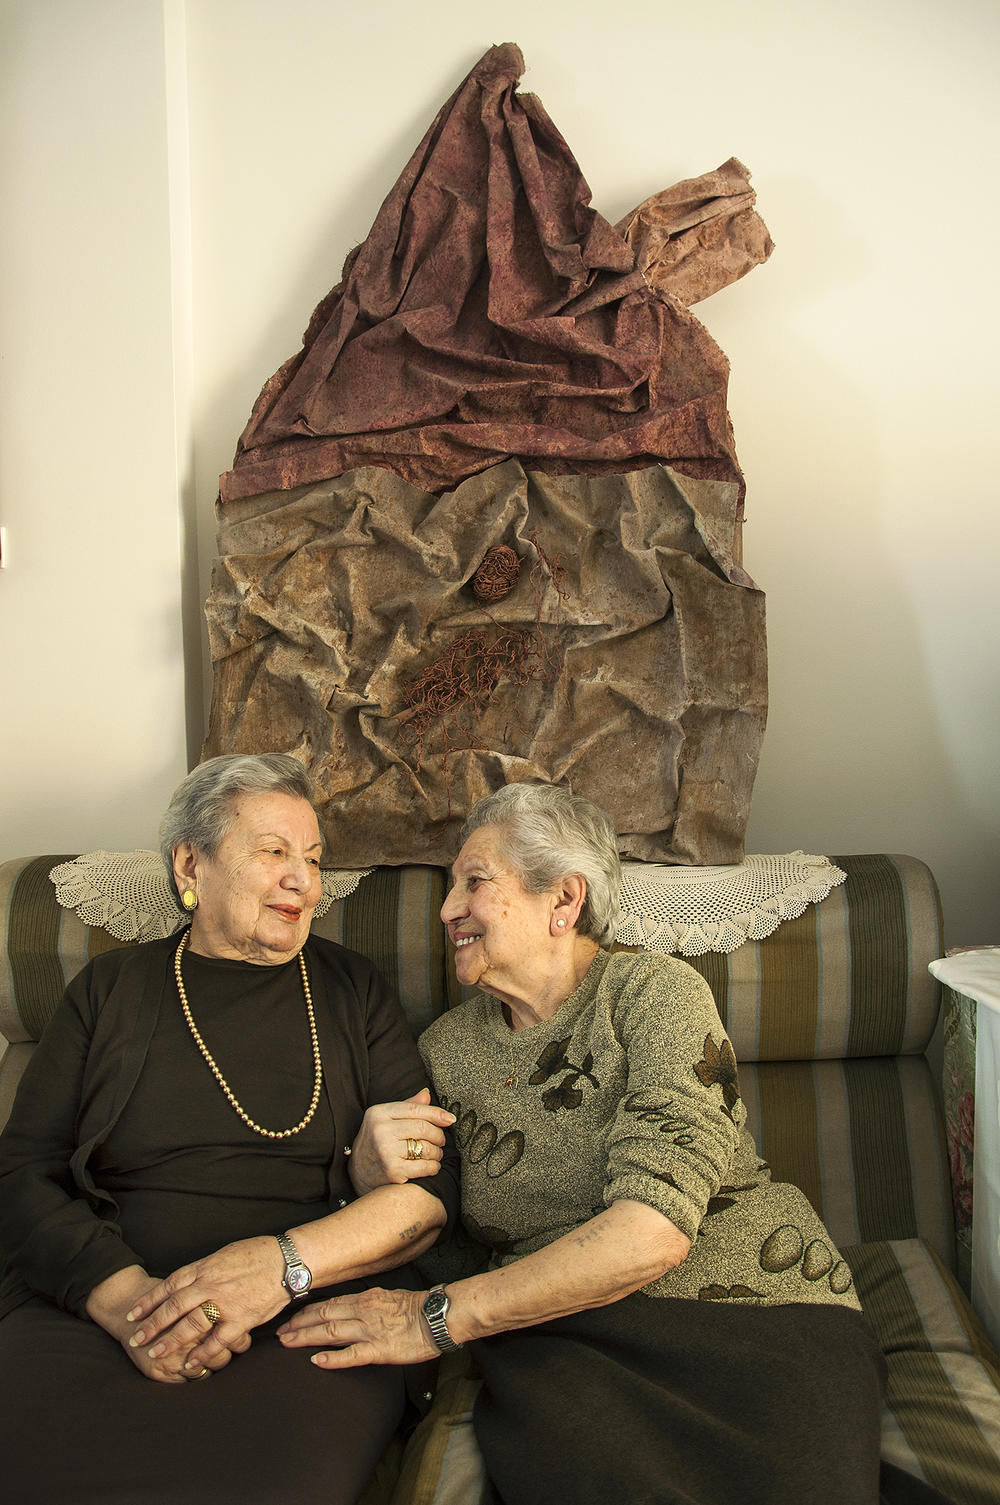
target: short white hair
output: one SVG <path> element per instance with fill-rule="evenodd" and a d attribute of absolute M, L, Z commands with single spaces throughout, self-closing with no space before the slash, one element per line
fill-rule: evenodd
<path fill-rule="evenodd" d="M 314 788 L 309 771 L 290 754 L 231 754 L 214 757 L 197 766 L 175 790 L 160 827 L 160 849 L 172 892 L 174 892 L 173 851 L 186 841 L 210 858 L 214 856 L 221 842 L 234 825 L 236 817 L 235 803 L 240 794 L 283 793 L 314 803 Z"/>
<path fill-rule="evenodd" d="M 584 878 L 586 894 L 576 929 L 605 947 L 614 940 L 619 920 L 621 896 L 621 868 L 614 825 L 608 815 L 596 805 L 559 785 L 510 783 L 475 803 L 459 833 L 462 845 L 473 832 L 485 826 L 496 827 L 499 845 L 529 892 L 550 892 L 561 879 L 573 874 Z"/>

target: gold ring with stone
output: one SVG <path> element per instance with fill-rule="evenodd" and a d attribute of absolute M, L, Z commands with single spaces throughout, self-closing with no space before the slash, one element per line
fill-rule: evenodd
<path fill-rule="evenodd" d="M 406 1143 L 407 1144 L 406 1159 L 412 1161 L 420 1159 L 423 1154 L 423 1143 L 421 1139 L 407 1138 Z"/>
<path fill-rule="evenodd" d="M 221 1319 L 221 1312 L 215 1303 L 209 1299 L 200 1304 L 200 1308 L 203 1312 L 210 1325 L 214 1327 Z"/>

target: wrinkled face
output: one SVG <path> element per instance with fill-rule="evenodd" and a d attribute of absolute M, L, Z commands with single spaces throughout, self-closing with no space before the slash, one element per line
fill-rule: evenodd
<path fill-rule="evenodd" d="M 499 848 L 497 827 L 483 826 L 471 834 L 453 865 L 454 883 L 440 912 L 455 950 L 455 965 L 459 983 L 502 994 L 519 993 L 532 976 L 532 964 L 550 943 L 550 923 L 557 897 L 552 893 L 530 893 Z"/>
<path fill-rule="evenodd" d="M 200 954 L 246 960 L 272 966 L 293 957 L 304 943 L 321 890 L 320 873 L 321 843 L 316 816 L 308 801 L 282 792 L 237 796 L 234 802 L 235 822 L 211 858 L 185 843 L 175 851 L 175 871 L 180 889 L 190 885 L 199 897 L 191 929 L 190 949 Z"/>

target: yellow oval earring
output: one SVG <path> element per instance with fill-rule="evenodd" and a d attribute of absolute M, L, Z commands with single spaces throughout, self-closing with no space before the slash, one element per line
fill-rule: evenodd
<path fill-rule="evenodd" d="M 182 893 L 182 903 L 185 909 L 189 911 L 194 911 L 198 906 L 198 899 L 197 895 L 192 889 L 188 888 Z"/>

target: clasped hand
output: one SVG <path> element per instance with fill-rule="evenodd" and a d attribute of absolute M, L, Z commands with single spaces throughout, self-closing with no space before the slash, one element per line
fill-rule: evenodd
<path fill-rule="evenodd" d="M 165 1366 L 181 1380 L 201 1376 L 203 1370 L 218 1370 L 250 1346 L 250 1331 L 281 1311 L 289 1299 L 282 1285 L 284 1262 L 276 1239 L 261 1235 L 229 1244 L 209 1256 L 182 1267 L 144 1292 L 131 1304 L 125 1320 L 132 1326 L 128 1344 L 132 1356 L 142 1353 L 151 1364 Z M 213 1326 L 201 1304 L 211 1301 L 222 1314 Z"/>
<path fill-rule="evenodd" d="M 429 1090 L 424 1087 L 409 1100 L 382 1104 L 368 1108 L 353 1146 L 348 1171 L 358 1196 L 385 1184 L 400 1185 L 412 1180 L 430 1177 L 438 1173 L 446 1140 L 445 1131 L 455 1123 L 455 1115 L 431 1103 Z M 418 1159 L 407 1154 L 411 1142 L 419 1147 Z"/>

